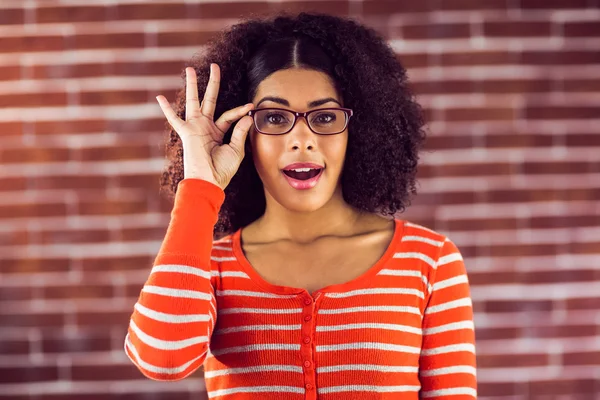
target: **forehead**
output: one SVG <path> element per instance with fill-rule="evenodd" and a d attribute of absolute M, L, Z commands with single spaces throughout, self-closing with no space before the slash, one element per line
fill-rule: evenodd
<path fill-rule="evenodd" d="M 259 100 L 265 95 L 281 97 L 288 100 L 292 106 L 294 105 L 304 107 L 309 101 L 326 97 L 332 97 L 341 102 L 331 78 L 326 74 L 319 71 L 295 68 L 280 70 L 273 73 L 263 80 L 259 85 L 255 96 L 255 100 Z"/>

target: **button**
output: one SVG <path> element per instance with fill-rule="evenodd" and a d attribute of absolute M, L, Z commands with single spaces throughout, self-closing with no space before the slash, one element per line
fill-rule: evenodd
<path fill-rule="evenodd" d="M 310 321 L 312 317 L 311 315 L 306 315 L 304 318 L 305 321 Z"/>
<path fill-rule="evenodd" d="M 312 299 L 306 298 L 304 301 L 305 304 L 307 305 L 311 305 L 312 303 Z"/>
<path fill-rule="evenodd" d="M 307 369 L 308 368 L 311 366 L 311 362 L 307 360 L 305 362 L 304 360 L 304 365 Z"/>
<path fill-rule="evenodd" d="M 307 336 L 305 338 L 304 336 L 303 342 L 307 344 L 311 342 L 311 338 Z"/>
<path fill-rule="evenodd" d="M 306 388 L 307 390 L 311 390 L 313 387 L 313 385 L 309 383 L 307 385 L 306 383 Z"/>

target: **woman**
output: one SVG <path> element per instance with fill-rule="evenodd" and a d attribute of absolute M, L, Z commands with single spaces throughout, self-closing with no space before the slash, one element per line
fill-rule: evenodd
<path fill-rule="evenodd" d="M 204 54 L 185 69 L 187 82 L 174 111 L 163 96 L 156 97 L 166 117 L 170 133 L 167 145 L 170 161 L 161 183 L 175 198 L 167 234 L 133 312 L 125 342 L 124 351 L 144 375 L 155 380 L 181 380 L 203 365 L 209 399 L 407 399 L 428 398 L 475 399 L 476 383 L 473 317 L 468 279 L 460 251 L 445 235 L 393 216 L 403 210 L 414 190 L 418 153 L 424 140 L 422 111 L 407 88 L 406 72 L 384 40 L 374 31 L 351 20 L 315 13 L 302 13 L 296 16 L 284 14 L 268 19 L 248 19 L 223 32 Z"/>

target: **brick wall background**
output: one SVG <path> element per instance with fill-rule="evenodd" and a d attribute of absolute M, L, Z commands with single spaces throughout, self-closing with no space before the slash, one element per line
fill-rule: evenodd
<path fill-rule="evenodd" d="M 191 1 L 151 2 L 20 0 L 0 0 L 0 398 L 19 400 L 174 399 L 205 399 L 202 371 L 180 382 L 156 382 L 143 377 L 123 354 L 123 342 L 129 317 L 164 235 L 171 205 L 158 195 L 158 177 L 163 165 L 163 116 L 154 96 L 163 94 L 172 101 L 181 84 L 182 65 L 218 30 L 235 22 L 241 14 L 285 9 L 316 10 L 359 18 L 384 34 L 409 70 L 409 76 L 430 121 L 428 145 L 420 172 L 420 194 L 402 217 L 448 234 L 462 251 L 469 272 L 476 316 L 479 388 L 481 399 L 600 400 L 600 0 L 469 0 L 269 2 L 199 3 Z"/>

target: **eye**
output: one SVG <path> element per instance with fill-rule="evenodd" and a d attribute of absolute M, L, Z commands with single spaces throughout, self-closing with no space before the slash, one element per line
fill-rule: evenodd
<path fill-rule="evenodd" d="M 270 112 L 264 116 L 264 121 L 270 124 L 278 124 L 285 123 L 289 122 L 287 118 L 282 113 L 276 112 Z"/>
<path fill-rule="evenodd" d="M 328 124 L 333 122 L 337 119 L 335 113 L 327 112 L 320 112 L 322 113 L 318 113 L 312 118 L 312 122 L 319 124 Z"/>

